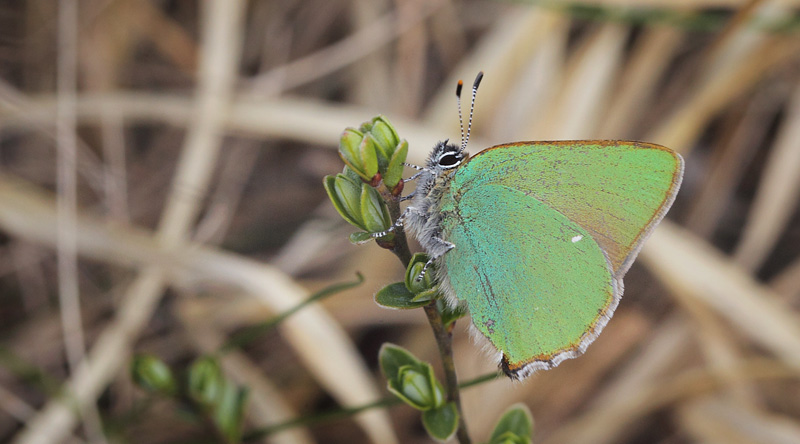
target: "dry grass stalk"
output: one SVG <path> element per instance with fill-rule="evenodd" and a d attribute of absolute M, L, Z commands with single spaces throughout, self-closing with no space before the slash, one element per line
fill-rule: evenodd
<path fill-rule="evenodd" d="M 230 42 L 236 40 L 236 31 L 243 16 L 244 5 L 240 2 L 225 2 L 210 2 L 207 12 L 208 21 L 204 38 L 204 60 L 202 64 L 198 97 L 199 110 L 196 121 L 188 135 L 175 183 L 181 185 L 189 184 L 199 189 L 206 188 L 219 145 L 221 114 L 229 94 L 226 90 L 231 88 L 239 45 Z M 163 291 L 164 274 L 159 268 L 146 268 L 132 285 L 121 306 L 117 321 L 109 325 L 81 366 L 66 385 L 70 397 L 83 408 L 94 403 L 104 387 L 122 366 L 124 361 L 119 355 L 128 353 L 132 342 L 154 310 Z M 28 422 L 26 430 L 16 436 L 15 443 L 53 442 L 60 440 L 71 428 L 75 420 L 73 410 L 62 400 L 53 400 L 35 417 Z M 177 247 L 184 241 L 188 227 L 198 210 L 198 202 L 184 193 L 173 193 L 163 216 L 158 234 L 165 247 Z"/>
<path fill-rule="evenodd" d="M 781 125 L 761 182 L 742 235 L 742 239 L 734 253 L 734 260 L 748 270 L 756 270 L 761 266 L 787 225 L 800 199 L 800 91 L 800 86 L 796 86 L 791 95 L 785 118 Z"/>
<path fill-rule="evenodd" d="M 90 339 L 100 330 L 87 359 L 67 384 L 83 405 L 92 405 L 122 368 L 118 355 L 128 353 L 156 310 L 166 284 L 188 294 L 234 292 L 242 297 L 182 300 L 171 315 L 183 321 L 167 335 L 190 334 L 187 354 L 215 348 L 229 331 L 257 322 L 299 303 L 313 288 L 351 279 L 354 268 L 367 274 L 367 285 L 299 312 L 280 326 L 280 333 L 324 391 L 343 405 L 361 404 L 379 395 L 365 362 L 374 360 L 371 341 L 396 340 L 428 359 L 435 353 L 414 313 L 388 314 L 374 307 L 371 292 L 401 271 L 379 248 L 342 248 L 343 229 L 330 221 L 327 202 L 316 201 L 305 219 L 279 240 L 283 250 L 252 253 L 273 258 L 275 267 L 196 242 L 224 243 L 237 236 L 237 217 L 248 212 L 248 187 L 287 199 L 262 173 L 259 153 L 312 152 L 277 167 L 299 176 L 335 165 L 320 166 L 342 130 L 381 112 L 388 115 L 411 145 L 410 162 L 420 164 L 435 140 L 458 136 L 453 85 L 483 69 L 487 74 L 478 97 L 471 153 L 491 144 L 531 138 L 638 138 L 664 144 L 687 154 L 687 177 L 672 214 L 702 236 L 665 222 L 646 246 L 641 258 L 672 298 L 653 297 L 637 289 L 648 277 L 634 266 L 620 311 L 587 355 L 517 386 L 499 380 L 466 392 L 468 421 L 476 439 L 486 438 L 494 420 L 515 398 L 530 404 L 537 420 L 536 442 L 621 443 L 677 436 L 688 441 L 795 442 L 798 438 L 796 391 L 800 354 L 797 301 L 800 290 L 800 263 L 791 244 L 798 198 L 797 85 L 792 66 L 800 51 L 796 36 L 766 33 L 749 19 L 780 18 L 797 0 L 762 2 L 750 0 L 587 0 L 588 5 L 662 8 L 665 14 L 717 7 L 740 8 L 721 33 L 695 32 L 671 22 L 639 27 L 625 22 L 592 23 L 573 19 L 560 9 L 472 2 L 404 5 L 402 11 L 387 13 L 390 2 L 253 4 L 244 24 L 242 2 L 204 2 L 221 11 L 201 16 L 202 46 L 193 39 L 192 6 L 165 7 L 129 1 L 112 2 L 87 22 L 109 30 L 109 41 L 81 45 L 109 58 L 83 54 L 81 69 L 90 71 L 68 110 L 81 130 L 76 141 L 77 173 L 93 194 L 76 216 L 76 252 L 100 265 L 142 269 L 105 325 L 101 313 L 112 309 L 87 296 L 82 310 Z M 21 281 L 31 310 L 46 304 L 52 258 L 48 250 L 30 253 L 31 243 L 56 246 L 56 204 L 53 196 L 28 185 L 49 186 L 48 163 L 29 154 L 0 175 L 0 226 L 13 243 L 2 247 L 14 256 L 0 263 L 0 276 Z M 64 103 L 43 78 L 28 75 L 23 83 L 0 81 L 0 132 L 27 136 L 0 140 L 21 151 L 37 145 L 30 133 L 55 139 L 54 124 Z M 173 132 L 188 131 L 181 158 L 165 158 L 157 177 L 172 177 L 173 189 L 157 233 L 100 221 L 90 206 L 104 201 L 119 220 L 159 212 L 158 183 L 138 175 L 130 153 L 169 154 L 163 144 L 144 147 L 132 134 Z M 291 403 L 291 387 L 274 390 L 249 352 L 237 352 L 226 361 L 226 371 L 252 387 L 256 401 L 253 425 L 309 412 Z M 35 414 L 22 396 L 9 406 L 29 423 L 16 442 L 70 437 L 76 418 L 54 399 Z M 168 63 L 168 71 L 186 77 L 196 66 L 194 46 L 203 50 L 195 95 L 177 93 L 191 78 L 161 91 L 125 78 L 126 70 L 145 76 L 154 72 L 132 64 L 145 42 Z M 52 356 L 36 363 L 47 369 L 59 366 L 61 346 L 30 346 L 31 331 L 53 338 L 52 315 L 26 318 L 10 344 Z M 494 366 L 468 341 L 462 321 L 456 331 L 456 359 L 462 377 L 476 376 Z M 374 443 L 394 440 L 385 412 L 377 409 L 357 419 Z M 391 411 L 402 442 L 413 442 L 417 415 L 399 408 Z M 48 47 L 28 37 L 25 73 L 36 72 L 35 56 Z M 243 135 L 263 143 L 244 142 L 221 163 L 220 148 L 232 146 L 222 135 Z M 424 110 L 432 79 L 446 78 Z M 318 428 L 286 439 L 311 442 Z M 30 15 L 56 13 L 53 5 L 40 4 Z M 18 397 L 14 380 L 3 380 L 3 388 Z M 670 427 L 667 432 L 647 425 L 654 419 Z M 292 17 L 304 31 L 277 22 Z M 34 171 L 25 182 L 9 173 Z M 204 200 L 215 179 L 219 181 L 212 199 Z M 788 102 L 782 84 L 796 88 Z M 773 276 L 767 287 L 754 273 Z M 298 97 L 276 97 L 291 87 Z M 240 38 L 254 47 L 240 51 Z M 235 167 L 242 161 L 257 174 Z M 344 330 L 361 341 L 357 349 Z M 721 253 L 737 247 L 733 258 Z"/>

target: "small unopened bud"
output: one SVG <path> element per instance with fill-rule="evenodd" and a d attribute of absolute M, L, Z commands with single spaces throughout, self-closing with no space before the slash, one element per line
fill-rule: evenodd
<path fill-rule="evenodd" d="M 145 390 L 168 395 L 174 395 L 177 391 L 177 385 L 171 370 L 163 361 L 156 357 L 151 355 L 139 355 L 134 358 L 131 367 L 132 376 L 135 383 Z"/>
<path fill-rule="evenodd" d="M 345 163 L 366 182 L 372 182 L 379 170 L 378 165 L 378 159 L 376 151 L 376 145 L 371 138 L 366 138 L 362 132 L 352 128 L 347 128 L 342 134 L 340 138 L 339 149 L 340 156 Z"/>
<path fill-rule="evenodd" d="M 189 371 L 188 380 L 188 393 L 191 398 L 200 404 L 209 407 L 215 406 L 222 395 L 225 383 L 225 379 L 218 363 L 215 358 L 208 357 L 197 360 L 193 363 Z"/>

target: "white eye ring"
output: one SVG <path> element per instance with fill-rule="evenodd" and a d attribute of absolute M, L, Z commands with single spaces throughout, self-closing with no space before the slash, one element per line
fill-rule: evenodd
<path fill-rule="evenodd" d="M 447 152 L 440 155 L 437 159 L 437 165 L 444 169 L 448 169 L 456 167 L 463 161 L 463 156 L 456 152 Z M 456 162 L 446 165 L 442 164 L 442 160 L 450 155 L 456 159 Z"/>

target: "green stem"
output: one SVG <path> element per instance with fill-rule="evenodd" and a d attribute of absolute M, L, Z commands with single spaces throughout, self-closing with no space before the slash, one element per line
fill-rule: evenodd
<path fill-rule="evenodd" d="M 334 284 L 319 291 L 293 307 L 260 324 L 249 327 L 242 331 L 236 334 L 217 350 L 218 354 L 224 354 L 253 342 L 266 332 L 277 326 L 286 319 L 305 307 L 328 297 L 359 285 L 365 281 L 360 273 L 356 273 L 358 279 L 354 282 L 340 283 Z"/>
<path fill-rule="evenodd" d="M 311 426 L 322 423 L 347 418 L 370 409 L 382 407 L 387 407 L 401 403 L 400 399 L 395 397 L 387 397 L 368 404 L 350 408 L 341 409 L 312 416 L 302 417 L 252 431 L 244 436 L 243 442 L 250 442 L 255 441 L 284 430 L 302 426 Z"/>

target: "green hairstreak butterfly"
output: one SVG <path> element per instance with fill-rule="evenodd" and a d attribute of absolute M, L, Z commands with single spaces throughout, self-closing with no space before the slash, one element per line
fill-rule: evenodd
<path fill-rule="evenodd" d="M 437 282 L 450 303 L 466 302 L 474 327 L 501 352 L 500 366 L 512 379 L 523 379 L 539 369 L 551 369 L 563 361 L 581 355 L 610 320 L 623 292 L 622 279 L 650 233 L 664 216 L 674 200 L 682 178 L 683 161 L 679 154 L 656 144 L 624 141 L 568 141 L 508 143 L 489 148 L 470 158 L 465 150 L 469 137 L 476 92 L 482 77 L 481 72 L 474 82 L 468 130 L 460 145 L 440 141 L 414 177 L 419 183 L 400 222 L 413 232 L 435 265 Z M 461 86 L 458 82 L 459 115 Z"/>

